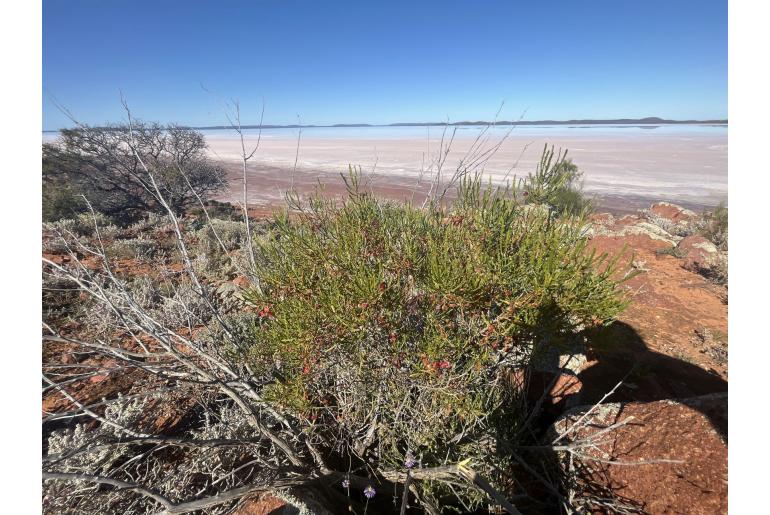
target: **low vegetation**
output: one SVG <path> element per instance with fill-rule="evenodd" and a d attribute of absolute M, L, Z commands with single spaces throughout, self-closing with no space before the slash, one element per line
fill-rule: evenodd
<path fill-rule="evenodd" d="M 627 304 L 619 285 L 627 276 L 625 264 L 588 250 L 584 232 L 588 203 L 579 195 L 577 167 L 548 148 L 536 172 L 512 189 L 484 188 L 478 176 L 461 176 L 453 203 L 434 197 L 422 207 L 376 199 L 359 173 L 350 174 L 346 199 L 289 196 L 289 209 L 271 220 L 249 226 L 232 218 L 226 207 L 199 202 L 195 216 L 171 186 L 154 188 L 157 198 L 144 198 L 152 216 L 120 228 L 94 212 L 46 225 L 45 285 L 50 287 L 44 341 L 59 351 L 44 351 L 44 397 L 68 401 L 66 411 L 53 409 L 44 419 L 44 507 L 47 512 L 185 512 L 228 513 L 244 495 L 264 491 L 311 492 L 354 513 L 392 512 L 407 504 L 432 513 L 449 510 L 472 511 L 494 503 L 515 514 L 513 504 L 549 510 L 564 503 L 555 450 L 541 440 L 540 407 L 546 392 L 533 398 L 524 379 L 545 362 L 558 377 L 562 356 L 574 353 L 589 331 L 611 322 Z M 127 137 L 141 176 L 158 186 L 161 175 L 142 158 L 152 147 L 138 147 L 134 130 L 98 136 L 97 140 Z M 108 399 L 89 398 L 94 382 L 100 389 L 113 383 L 131 385 Z M 113 227 L 105 239 L 99 226 Z M 69 356 L 67 365 L 50 356 Z"/>
<path fill-rule="evenodd" d="M 346 455 L 375 468 L 396 469 L 412 456 L 427 468 L 469 459 L 502 486 L 505 477 L 496 471 L 510 469 L 510 457 L 499 450 L 515 445 L 529 415 L 520 391 L 513 389 L 506 376 L 514 369 L 526 369 L 534 355 L 564 354 L 583 329 L 611 321 L 624 307 L 613 278 L 617 265 L 587 251 L 579 218 L 554 219 L 548 211 L 526 209 L 504 192 L 480 191 L 479 182 L 466 179 L 451 210 L 419 210 L 410 206 L 382 202 L 355 188 L 341 205 L 315 198 L 298 217 L 282 217 L 259 247 L 258 288 L 248 292 L 247 299 L 264 314 L 242 356 L 267 384 L 263 396 L 303 422 L 312 438 L 334 443 L 331 456 L 343 464 Z M 468 505 L 483 501 L 471 488 L 450 488 L 439 482 L 426 489 L 434 503 L 453 494 Z"/>
<path fill-rule="evenodd" d="M 708 212 L 703 215 L 703 221 L 699 230 L 700 234 L 711 241 L 721 250 L 728 250 L 728 208 L 722 203 L 711 212 Z"/>

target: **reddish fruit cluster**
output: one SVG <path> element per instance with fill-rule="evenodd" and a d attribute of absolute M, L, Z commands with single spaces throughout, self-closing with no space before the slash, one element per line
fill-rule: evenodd
<path fill-rule="evenodd" d="M 425 355 L 422 355 L 421 358 L 424 366 L 428 369 L 440 374 L 445 370 L 451 368 L 451 363 L 446 360 L 439 360 L 431 362 Z"/>

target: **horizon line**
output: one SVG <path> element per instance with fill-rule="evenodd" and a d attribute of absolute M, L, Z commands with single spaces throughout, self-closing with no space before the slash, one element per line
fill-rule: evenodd
<path fill-rule="evenodd" d="M 552 120 L 484 121 L 473 121 L 467 120 L 455 122 L 400 122 L 380 124 L 372 123 L 303 124 L 242 124 L 240 129 L 267 129 L 290 128 L 335 128 L 396 127 L 467 126 L 485 126 L 550 125 L 572 125 L 576 124 L 593 125 L 630 125 L 639 124 L 652 125 L 709 124 L 728 125 L 728 119 L 684 120 L 665 119 L 657 117 L 639 118 L 587 119 Z M 234 129 L 231 125 L 196 126 L 179 124 L 181 128 L 196 130 L 217 130 Z M 43 133 L 59 132 L 73 127 L 64 127 L 56 129 L 42 129 Z M 109 126 L 93 126 L 97 128 L 109 128 Z M 165 125 L 174 125 L 172 122 Z"/>

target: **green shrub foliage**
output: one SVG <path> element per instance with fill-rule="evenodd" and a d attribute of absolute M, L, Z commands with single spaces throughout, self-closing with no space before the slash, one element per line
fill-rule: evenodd
<path fill-rule="evenodd" d="M 728 250 L 728 208 L 721 202 L 712 212 L 704 214 L 701 232 L 702 235 L 711 241 L 722 250 Z"/>
<path fill-rule="evenodd" d="M 581 183 L 582 173 L 574 163 L 567 156 L 567 151 L 555 153 L 553 146 L 549 149 L 546 144 L 534 174 L 529 174 L 522 184 L 523 194 L 527 203 L 546 205 L 560 215 L 574 216 L 588 213 L 593 210 L 593 202 L 584 196 Z"/>
<path fill-rule="evenodd" d="M 551 353 L 574 343 L 585 329 L 610 322 L 626 305 L 618 287 L 622 273 L 617 262 L 589 250 L 583 234 L 584 218 L 524 206 L 510 190 L 483 189 L 478 179 L 465 179 L 451 208 L 434 204 L 427 209 L 378 200 L 362 189 L 354 175 L 347 199 L 336 202 L 315 197 L 300 213 L 280 216 L 268 235 L 261 238 L 256 276 L 260 287 L 245 295 L 260 313 L 250 344 L 240 352 L 264 384 L 264 398 L 305 423 L 309 436 L 324 449 L 330 464 L 340 469 L 367 463 L 368 468 L 401 469 L 408 454 L 426 467 L 468 459 L 504 491 L 510 455 L 502 450 L 515 443 L 528 413 L 520 392 L 507 380 L 514 369 L 526 369 L 537 355 Z M 427 486 L 425 493 L 435 499 L 458 495 L 464 503 L 482 502 L 477 493 L 459 486 L 451 492 L 436 484 Z M 564 184 L 562 170 L 555 177 L 543 177 L 528 196 L 547 199 Z"/>

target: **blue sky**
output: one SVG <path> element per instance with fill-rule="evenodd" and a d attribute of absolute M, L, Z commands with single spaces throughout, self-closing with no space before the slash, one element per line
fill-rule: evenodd
<path fill-rule="evenodd" d="M 503 118 L 549 119 L 637 117 L 654 116 L 677 119 L 727 118 L 727 2 L 706 0 L 584 1 L 455 1 L 232 1 L 167 0 L 122 2 L 102 0 L 43 0 L 43 128 L 52 129 L 72 125 L 48 100 L 52 95 L 83 122 L 94 124 L 121 120 L 120 90 L 140 119 L 200 126 L 227 124 L 221 103 L 230 97 L 240 100 L 243 123 L 258 123 L 263 97 L 266 123 L 287 124 L 300 120 L 305 124 L 372 123 L 491 119 L 504 100 Z"/>

